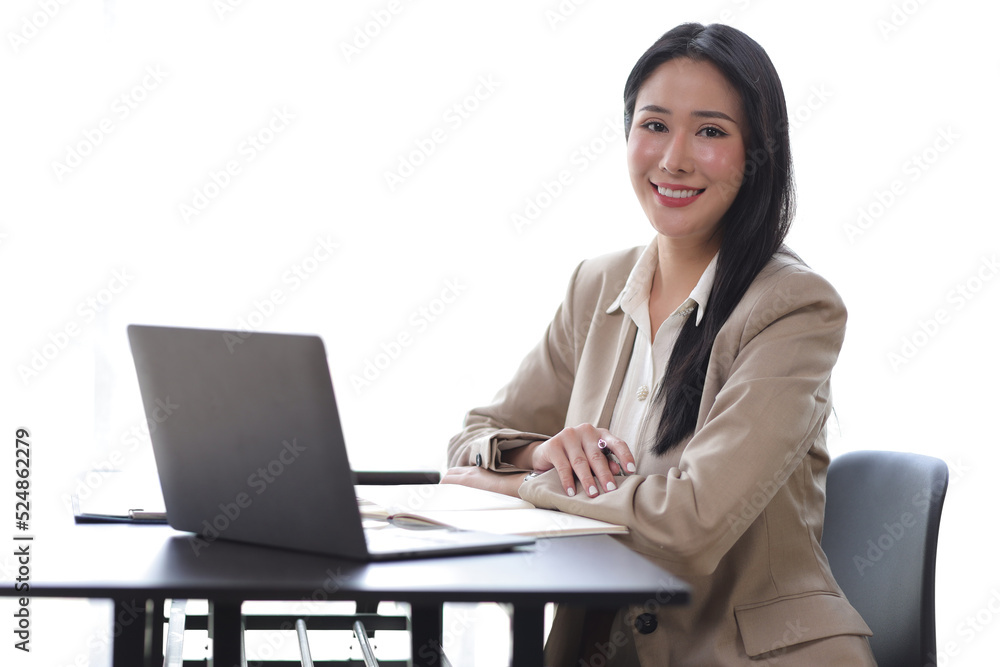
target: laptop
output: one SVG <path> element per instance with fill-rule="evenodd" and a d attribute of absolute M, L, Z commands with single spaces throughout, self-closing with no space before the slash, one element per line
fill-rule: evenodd
<path fill-rule="evenodd" d="M 193 549 L 221 539 L 279 547 L 364 561 L 501 551 L 534 542 L 532 538 L 445 529 L 408 529 L 382 523 L 375 529 L 363 527 L 323 343 L 318 336 L 132 325 L 127 330 L 169 524 L 175 529 L 198 533 Z"/>

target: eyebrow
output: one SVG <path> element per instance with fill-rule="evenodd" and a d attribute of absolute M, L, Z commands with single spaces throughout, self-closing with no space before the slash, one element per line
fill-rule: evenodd
<path fill-rule="evenodd" d="M 692 117 L 707 118 L 724 119 L 736 124 L 736 121 L 728 115 L 720 111 L 708 110 L 696 110 L 691 113 Z M 655 113 L 659 113 L 669 115 L 673 114 L 670 110 L 660 106 L 651 104 L 652 105 L 646 105 L 639 110 L 642 111 L 651 111 Z"/>

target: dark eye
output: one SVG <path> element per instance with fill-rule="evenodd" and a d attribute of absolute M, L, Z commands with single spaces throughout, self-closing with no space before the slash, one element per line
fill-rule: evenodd
<path fill-rule="evenodd" d="M 648 121 L 641 126 L 653 132 L 664 132 L 667 130 L 666 126 L 662 123 L 658 121 Z"/>
<path fill-rule="evenodd" d="M 706 137 L 711 138 L 715 138 L 720 137 L 727 136 L 725 132 L 718 128 L 714 127 L 705 127 L 702 131 Z"/>

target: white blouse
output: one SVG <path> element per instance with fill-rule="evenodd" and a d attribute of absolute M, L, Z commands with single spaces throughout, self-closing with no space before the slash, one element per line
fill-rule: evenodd
<path fill-rule="evenodd" d="M 655 238 L 641 256 L 633 269 L 621 293 L 609 309 L 609 313 L 619 306 L 632 319 L 638 329 L 630 362 L 613 412 L 609 430 L 628 444 L 638 463 L 655 438 L 662 409 L 651 410 L 659 385 L 682 326 L 691 313 L 695 312 L 696 326 L 701 323 L 715 278 L 718 254 L 712 259 L 688 297 L 660 326 L 653 341 L 650 331 L 649 301 L 653 276 L 658 267 L 657 244 Z"/>

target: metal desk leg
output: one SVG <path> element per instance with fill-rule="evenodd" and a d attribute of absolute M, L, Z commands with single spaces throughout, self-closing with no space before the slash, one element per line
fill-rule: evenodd
<path fill-rule="evenodd" d="M 413 604 L 411 608 L 411 659 L 414 667 L 441 667 L 443 661 L 442 636 L 442 605 L 419 605 Z"/>
<path fill-rule="evenodd" d="M 153 598 L 146 601 L 147 618 L 146 623 L 146 667 L 162 667 L 164 659 L 164 614 L 165 598 Z"/>
<path fill-rule="evenodd" d="M 224 603 L 209 601 L 209 611 L 208 628 L 209 636 L 212 640 L 212 648 L 213 658 L 209 662 L 209 667 L 240 667 L 243 663 L 241 602 L 228 602 Z"/>
<path fill-rule="evenodd" d="M 183 667 L 183 649 L 186 625 L 186 599 L 172 599 L 171 604 L 165 653 L 162 663 L 162 667 Z M 160 667 L 160 665 L 154 665 L 154 667 Z"/>
<path fill-rule="evenodd" d="M 114 600 L 112 659 L 112 667 L 132 667 L 145 664 L 146 615 L 146 599 L 122 598 Z"/>
<path fill-rule="evenodd" d="M 514 606 L 512 622 L 513 646 L 511 664 L 520 667 L 542 667 L 543 661 L 544 605 L 519 604 Z"/>

